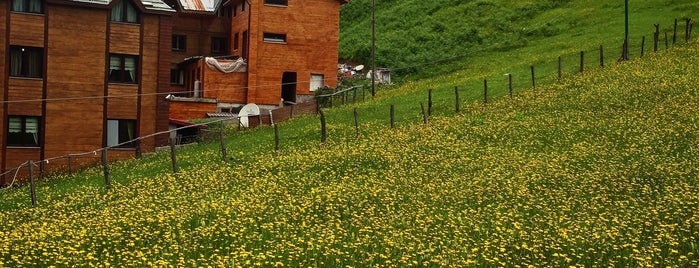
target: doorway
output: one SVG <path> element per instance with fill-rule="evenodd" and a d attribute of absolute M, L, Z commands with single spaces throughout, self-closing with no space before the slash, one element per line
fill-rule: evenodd
<path fill-rule="evenodd" d="M 282 76 L 281 95 L 282 99 L 286 102 L 296 102 L 296 96 L 297 76 L 297 72 L 284 72 Z"/>

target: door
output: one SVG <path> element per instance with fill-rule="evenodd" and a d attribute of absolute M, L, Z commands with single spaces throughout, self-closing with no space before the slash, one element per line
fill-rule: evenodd
<path fill-rule="evenodd" d="M 281 95 L 284 102 L 296 102 L 296 96 L 297 76 L 297 72 L 284 72 L 282 76 Z"/>

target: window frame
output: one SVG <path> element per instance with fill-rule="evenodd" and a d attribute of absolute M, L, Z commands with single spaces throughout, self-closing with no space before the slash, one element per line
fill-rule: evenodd
<path fill-rule="evenodd" d="M 263 42 L 267 43 L 280 44 L 287 44 L 287 35 L 282 33 L 276 33 L 264 32 L 263 35 Z"/>
<path fill-rule="evenodd" d="M 44 1 L 40 0 L 34 0 L 40 3 L 39 7 L 39 11 L 34 11 L 30 10 L 31 8 L 31 1 L 34 1 L 32 0 L 11 0 L 10 3 L 10 10 L 13 12 L 25 13 L 38 14 L 44 14 Z M 19 2 L 17 1 L 22 2 L 22 10 L 16 10 L 15 7 L 15 2 Z"/>
<path fill-rule="evenodd" d="M 172 85 L 183 86 L 184 84 L 184 70 L 177 68 L 173 68 L 171 69 L 170 78 L 170 84 Z"/>
<path fill-rule="evenodd" d="M 224 55 L 229 53 L 228 48 L 228 42 L 229 42 L 227 37 L 222 37 L 214 36 L 216 37 L 211 37 L 211 54 L 220 55 Z"/>
<path fill-rule="evenodd" d="M 107 121 L 107 129 L 105 130 L 107 133 L 107 147 L 113 148 L 134 149 L 137 145 L 137 141 L 134 140 L 138 138 L 137 135 L 137 120 L 133 119 L 120 119 L 108 118 Z M 132 131 L 131 136 L 129 138 L 129 124 L 127 123 L 132 123 L 130 131 Z M 112 127 L 115 122 L 117 128 L 115 131 Z M 122 134 L 126 134 L 126 137 L 121 137 Z M 114 133 L 118 136 L 113 137 Z M 128 141 L 132 141 L 133 142 L 123 143 Z M 121 132 L 126 131 L 126 133 Z"/>
<path fill-rule="evenodd" d="M 278 6 L 282 6 L 287 7 L 288 5 L 288 0 L 265 0 L 264 3 L 265 5 Z"/>
<path fill-rule="evenodd" d="M 172 37 L 172 51 L 181 52 L 185 52 L 187 49 L 187 36 L 183 34 L 173 34 Z"/>
<path fill-rule="evenodd" d="M 41 137 L 42 129 L 42 117 L 38 116 L 11 115 L 8 116 L 6 133 L 7 137 L 7 147 L 25 147 L 38 148 L 42 146 L 42 141 Z M 10 132 L 11 123 L 12 119 L 16 119 L 20 119 L 21 128 L 20 132 Z M 27 133 L 27 119 L 36 119 L 36 133 Z M 19 133 L 20 137 L 20 142 L 16 143 L 12 141 L 12 137 L 11 133 Z M 34 137 L 35 143 L 30 143 L 26 142 L 27 136 L 28 134 L 32 134 L 37 135 Z"/>
<path fill-rule="evenodd" d="M 10 45 L 10 64 L 8 69 L 9 77 L 30 78 L 43 79 L 44 75 L 44 48 L 38 47 L 20 46 Z M 36 58 L 39 62 L 34 64 L 38 67 L 38 70 L 33 70 L 28 66 L 33 65 L 29 62 L 31 62 L 32 53 L 36 53 L 40 54 Z M 18 61 L 20 65 L 18 73 L 12 71 L 16 69 L 13 64 Z M 15 61 L 15 53 L 20 51 L 20 59 Z M 35 72 L 38 74 L 33 74 Z"/>
<path fill-rule="evenodd" d="M 139 56 L 135 55 L 122 54 L 110 53 L 108 61 L 109 65 L 108 74 L 108 83 L 125 84 L 138 84 L 140 80 L 139 78 L 140 60 Z M 127 81 L 126 76 L 127 71 L 126 70 L 126 58 L 130 58 L 134 59 L 134 68 L 133 73 L 134 71 L 133 81 Z M 112 57 L 118 57 L 120 61 L 120 68 L 118 69 L 120 78 L 117 80 L 112 78 L 113 76 L 111 72 L 113 71 L 112 66 Z"/>
<path fill-rule="evenodd" d="M 233 51 L 238 51 L 240 47 L 239 45 L 240 39 L 240 34 L 236 32 L 233 37 Z"/>
<path fill-rule="evenodd" d="M 133 1 L 129 0 L 121 0 L 114 5 L 111 10 L 110 17 L 111 22 L 125 23 L 134 24 L 140 24 L 141 16 L 141 12 Z M 115 19 L 114 13 L 117 6 L 121 6 L 122 10 L 121 19 Z M 129 7 L 131 7 L 135 13 L 135 20 L 129 22 Z"/>

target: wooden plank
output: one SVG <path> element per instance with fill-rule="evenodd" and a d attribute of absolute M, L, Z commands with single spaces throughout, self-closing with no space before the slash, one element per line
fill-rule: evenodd
<path fill-rule="evenodd" d="M 44 26 L 45 16 L 42 14 L 18 13 L 10 12 L 10 40 L 12 45 L 18 45 L 36 47 L 44 47 Z"/>

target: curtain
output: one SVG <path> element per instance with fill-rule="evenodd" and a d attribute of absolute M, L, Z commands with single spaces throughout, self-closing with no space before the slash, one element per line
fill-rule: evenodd
<path fill-rule="evenodd" d="M 21 48 L 13 47 L 11 49 L 10 76 L 22 76 L 22 50 Z"/>
<path fill-rule="evenodd" d="M 22 131 L 22 119 L 18 117 L 10 117 L 9 120 L 9 133 L 21 133 Z"/>
<path fill-rule="evenodd" d="M 26 118 L 25 121 L 25 133 L 33 139 L 33 143 L 31 143 L 37 145 L 39 144 L 38 139 L 39 119 L 37 118 Z M 26 143 L 30 143 L 30 140 L 25 140 Z"/>
<path fill-rule="evenodd" d="M 42 77 L 42 65 L 43 59 L 42 50 L 33 49 L 32 50 L 28 50 L 24 52 L 28 54 L 26 63 L 27 65 L 27 77 Z"/>
<path fill-rule="evenodd" d="M 121 71 L 121 58 L 118 56 L 110 56 L 109 69 L 109 80 L 114 82 L 118 82 L 122 80 Z"/>
<path fill-rule="evenodd" d="M 124 2 L 127 0 L 122 0 L 113 7 L 111 15 L 111 20 L 114 21 L 122 21 L 124 20 L 123 16 Z"/>
<path fill-rule="evenodd" d="M 29 0 L 29 12 L 37 13 L 41 13 L 42 11 L 42 7 L 41 0 Z"/>
<path fill-rule="evenodd" d="M 135 131 L 135 121 L 129 120 L 127 121 L 125 121 L 127 130 L 127 137 L 129 141 L 134 139 Z"/>
<path fill-rule="evenodd" d="M 136 80 L 136 58 L 134 57 L 125 57 L 124 60 L 125 58 L 124 70 L 126 74 L 125 81 L 123 82 L 135 82 Z"/>
<path fill-rule="evenodd" d="M 24 4 L 24 0 L 13 0 L 12 3 L 12 11 L 16 11 L 23 12 L 25 11 Z"/>
<path fill-rule="evenodd" d="M 127 12 L 126 22 L 135 23 L 136 23 L 138 19 L 138 15 L 137 11 L 135 7 L 132 3 L 128 2 L 126 2 L 125 4 L 127 11 L 126 9 Z M 122 0 L 122 3 L 126 1 L 127 0 Z"/>

